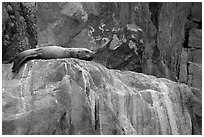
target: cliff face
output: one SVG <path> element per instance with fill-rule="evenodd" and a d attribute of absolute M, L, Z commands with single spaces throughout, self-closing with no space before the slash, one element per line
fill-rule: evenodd
<path fill-rule="evenodd" d="M 200 89 L 202 89 L 202 83 L 201 85 L 202 77 L 201 75 L 202 73 L 202 24 L 201 3 L 162 3 L 161 11 L 160 12 L 158 22 L 159 25 L 158 28 L 157 45 L 161 54 L 162 59 L 165 63 L 169 70 L 176 76 L 178 81 Z"/>
<path fill-rule="evenodd" d="M 54 3 L 49 2 L 35 3 L 6 2 L 2 4 L 2 23 L 3 28 L 2 41 L 3 61 L 10 59 L 18 53 L 26 49 L 51 45 L 59 45 L 65 47 L 87 48 L 98 52 L 92 62 L 81 61 L 76 59 L 70 59 L 39 61 L 34 60 L 29 62 L 23 67 L 19 73 L 15 75 L 11 73 L 11 64 L 6 65 L 2 64 L 3 98 L 3 134 L 201 134 L 202 124 L 202 100 L 202 16 L 202 3 L 129 3 L 125 2 L 119 3 L 99 3 L 95 2 L 91 3 L 72 2 Z M 181 82 L 182 84 L 170 81 L 171 80 Z"/>
<path fill-rule="evenodd" d="M 2 122 L 3 134 L 68 134 L 72 135 L 77 134 L 101 134 L 106 135 L 121 134 L 129 135 L 138 134 L 142 135 L 153 134 L 200 134 L 201 130 L 201 126 L 199 122 L 202 117 L 200 91 L 190 89 L 186 85 L 173 82 L 166 79 L 159 79 L 153 76 L 148 76 L 144 74 L 127 71 L 123 72 L 118 70 L 110 70 L 103 66 L 97 63 L 84 61 L 76 59 L 57 59 L 59 60 L 41 61 L 30 61 L 23 67 L 19 73 L 15 75 L 11 73 L 11 64 L 3 65 L 3 77 L 2 82 L 3 87 L 2 94 L 3 99 L 2 104 L 3 105 Z"/>
<path fill-rule="evenodd" d="M 98 56 L 94 61 L 102 64 L 111 69 L 128 70 L 153 75 L 157 77 L 161 77 L 176 81 L 182 82 L 191 86 L 201 89 L 202 85 L 198 82 L 201 80 L 201 68 L 196 66 L 201 66 L 201 47 L 192 49 L 192 45 L 197 45 L 202 38 L 201 31 L 202 33 L 201 3 L 60 3 L 56 4 L 50 3 L 38 3 L 38 25 L 40 29 L 38 36 L 38 45 L 43 45 L 43 46 L 51 44 L 56 45 L 61 45 L 65 47 L 85 47 L 91 49 L 99 49 L 108 43 L 111 45 L 105 46 Z M 125 30 L 126 24 L 131 24 L 132 26 Z M 200 64 L 193 65 L 189 65 L 191 62 Z M 141 29 L 144 32 L 137 31 Z"/>
<path fill-rule="evenodd" d="M 95 2 L 91 3 L 70 2 L 60 3 L 43 3 L 3 3 L 3 60 L 7 60 L 25 49 L 50 45 L 59 45 L 65 47 L 84 47 L 92 50 L 96 50 L 103 47 L 103 49 L 95 60 L 97 62 L 102 64 L 111 69 L 128 70 L 136 72 L 140 72 L 176 81 L 182 82 L 191 86 L 201 89 L 202 85 L 198 82 L 203 78 L 198 77 L 201 73 L 201 41 L 202 36 L 201 34 L 202 30 L 201 3 L 125 3 L 99 3 Z M 200 45 L 195 47 L 194 45 Z"/>
<path fill-rule="evenodd" d="M 38 41 L 37 38 L 37 20 L 36 16 L 37 10 L 36 4 L 31 2 L 30 3 L 22 2 L 24 3 L 16 2 L 3 2 L 2 5 L 2 57 L 3 61 L 7 60 L 11 58 L 17 54 L 27 49 L 33 48 L 36 47 Z"/>

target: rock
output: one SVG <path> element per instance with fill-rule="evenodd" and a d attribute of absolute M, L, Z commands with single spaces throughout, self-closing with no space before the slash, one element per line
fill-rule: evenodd
<path fill-rule="evenodd" d="M 188 74 L 188 76 L 186 77 L 188 77 L 187 81 L 187 85 L 191 86 L 192 88 L 192 82 L 193 84 L 192 80 L 193 82 L 193 75 L 192 74 Z"/>
<path fill-rule="evenodd" d="M 75 2 L 55 3 L 49 3 L 44 2 L 46 3 L 37 3 L 38 5 L 38 14 L 37 14 L 39 30 L 38 35 L 39 41 L 38 39 L 39 46 L 54 45 L 60 45 L 64 47 L 72 47 L 73 45 L 74 44 L 79 45 L 83 43 L 87 44 L 87 40 L 91 36 L 85 35 L 85 39 L 81 39 L 78 43 L 78 41 L 75 41 L 82 37 L 78 35 L 78 39 L 77 37 L 74 42 L 72 42 L 73 38 L 75 38 L 78 34 L 82 35 L 80 33 L 84 34 L 85 33 L 81 31 L 87 31 L 88 16 L 93 13 L 89 13 L 90 11 L 96 12 L 96 10 L 92 10 L 93 9 L 95 5 L 93 4 L 90 6 L 86 6 L 89 4 L 79 2 Z M 86 8 L 90 8 L 90 10 L 88 9 Z M 90 45 L 92 44 L 91 42 Z"/>
<path fill-rule="evenodd" d="M 156 42 L 157 29 L 155 25 L 152 21 L 154 17 L 151 14 L 151 4 L 147 3 L 82 3 L 78 2 L 70 3 L 48 3 L 36 3 L 37 7 L 37 15 L 36 15 L 38 30 L 37 34 L 38 40 L 38 47 L 52 45 L 59 45 L 65 47 L 83 47 L 95 50 L 102 47 L 103 45 L 101 41 L 105 39 L 113 39 L 111 45 L 110 44 L 111 53 L 109 61 L 105 59 L 101 62 L 105 62 L 106 66 L 110 68 L 119 68 L 115 66 L 115 60 L 120 60 L 119 66 L 123 66 L 122 70 L 128 70 L 140 72 L 143 72 L 147 74 L 152 74 L 144 71 L 145 68 L 142 69 L 141 62 L 145 62 L 143 54 L 150 56 L 151 60 L 155 61 L 152 56 L 158 53 L 153 46 L 155 46 Z M 131 49 L 127 52 L 131 54 L 123 53 L 122 49 L 120 51 L 124 58 L 121 58 L 120 55 L 114 56 L 116 48 L 120 46 L 124 43 L 128 45 Z M 26 45 L 30 41 L 27 39 L 23 39 L 22 43 Z M 33 3 L 23 3 L 28 7 L 33 5 Z M 134 50 L 136 55 L 132 55 L 132 53 L 130 50 Z M 159 76 L 156 72 L 155 76 Z M 149 39 L 145 36 L 147 35 Z M 148 42 L 150 43 L 146 42 L 146 38 Z M 158 68 L 160 66 L 155 66 Z M 134 57 L 135 59 L 131 59 Z"/>
<path fill-rule="evenodd" d="M 2 4 L 3 8 L 3 24 L 2 29 L 3 27 L 2 34 L 2 57 L 3 61 L 9 60 L 10 59 L 22 51 L 27 50 L 25 49 L 35 48 L 37 44 L 37 28 L 36 23 L 37 25 L 37 19 L 35 18 L 36 14 L 36 9 L 37 7 L 31 3 L 30 4 L 26 3 L 14 2 L 7 3 L 9 2 L 5 2 Z"/>
<path fill-rule="evenodd" d="M 189 32 L 189 41 L 188 45 L 185 49 L 185 52 L 183 47 L 183 50 L 182 48 L 181 59 L 180 69 L 179 80 L 181 82 L 183 82 L 189 85 L 190 86 L 202 89 L 202 51 L 202 31 L 198 29 L 191 29 Z"/>
<path fill-rule="evenodd" d="M 183 44 L 186 37 L 185 26 L 189 16 L 193 17 L 189 22 L 195 24 L 196 28 L 203 28 L 198 24 L 202 21 L 199 3 L 114 3 L 110 2 L 104 3 L 82 3 L 78 2 L 70 3 L 23 3 L 15 3 L 7 4 L 3 10 L 3 53 L 5 53 L 6 47 L 4 45 L 13 45 L 8 50 L 7 54 L 3 56 L 5 60 L 19 52 L 19 49 L 11 49 L 17 45 L 21 45 L 25 48 L 38 42 L 38 46 L 56 45 L 60 45 L 64 47 L 83 47 L 95 50 L 100 49 L 94 61 L 102 64 L 108 68 L 113 69 L 141 72 L 159 77 L 164 77 L 173 80 L 179 74 L 180 81 L 201 89 L 195 90 L 191 90 L 185 85 L 176 83 L 166 80 L 131 72 L 123 72 L 115 70 L 109 70 L 98 64 L 71 59 L 44 61 L 31 61 L 27 63 L 17 75 L 11 73 L 11 65 L 3 65 L 3 134 L 178 134 L 201 134 L 201 123 L 202 119 L 200 98 L 202 85 L 201 84 L 201 70 L 200 64 L 193 65 L 190 63 L 189 69 L 186 60 L 186 53 L 182 53 Z M 195 29 L 191 29 L 189 35 L 189 43 L 187 47 L 194 51 L 187 55 L 188 61 L 195 63 L 201 63 L 201 59 L 202 39 L 201 30 Z M 17 30 L 17 34 L 10 34 L 13 30 Z M 9 25 L 9 29 L 5 30 L 5 25 Z M 110 42 L 109 45 L 103 44 L 106 39 L 105 43 Z M 38 26 L 38 33 L 34 28 Z M 26 25 L 31 25 L 27 28 L 26 29 Z M 141 29 L 144 33 L 140 33 Z"/>
<path fill-rule="evenodd" d="M 191 3 L 162 3 L 162 5 L 158 19 L 158 25 L 159 23 L 158 29 L 157 40 L 157 44 L 161 55 L 164 61 L 167 66 L 174 74 L 178 74 L 179 71 L 180 57 L 185 36 L 185 24 L 187 21 L 187 16 L 189 15 L 190 11 Z"/>
<path fill-rule="evenodd" d="M 111 43 L 110 42 L 110 47 L 108 47 L 112 50 L 114 50 L 120 46 L 121 44 L 120 40 L 117 38 L 116 34 L 114 34 L 113 37 L 113 39 Z"/>
<path fill-rule="evenodd" d="M 188 56 L 187 49 L 183 48 L 182 51 L 181 55 L 181 59 L 180 64 L 181 62 L 180 67 L 180 69 L 179 74 L 180 72 L 179 77 L 179 82 L 186 83 L 187 85 L 188 71 L 187 73 L 188 66 L 187 68 Z"/>
<path fill-rule="evenodd" d="M 62 14 L 64 14 L 68 16 L 68 17 L 72 17 L 73 18 L 79 22 L 87 22 L 88 18 L 88 16 L 86 12 L 85 12 L 81 3 L 79 2 L 69 2 L 65 4 L 64 4 L 60 12 Z"/>
<path fill-rule="evenodd" d="M 93 60 L 97 62 L 102 64 L 108 68 L 113 69 L 125 70 L 129 70 L 137 72 L 142 72 L 142 63 L 141 65 L 142 60 L 142 56 L 144 52 L 144 41 L 145 37 L 143 33 L 141 28 L 138 27 L 133 24 L 128 24 L 126 25 L 121 27 L 118 31 L 114 31 L 114 35 L 113 36 L 104 47 L 103 47 L 99 49 L 101 51 L 97 51 L 96 56 Z"/>
<path fill-rule="evenodd" d="M 3 64 L 2 83 L 2 134 L 41 134 L 46 135 L 53 134 L 62 135 L 60 134 L 80 135 L 90 134 L 113 135 L 118 134 L 127 135 L 140 134 L 138 135 L 157 134 L 179 134 L 184 135 L 201 132 L 201 126 L 198 120 L 202 118 L 201 109 L 202 111 L 201 101 L 193 94 L 199 91 L 192 91 L 188 86 L 165 79 L 159 79 L 153 76 L 148 76 L 144 74 L 128 71 L 110 70 L 100 64 L 93 62 L 84 61 L 76 59 L 57 59 L 53 60 L 34 60 L 27 63 L 21 69 L 18 74 L 11 74 L 11 64 Z"/>
<path fill-rule="evenodd" d="M 81 2 L 82 6 L 83 6 L 83 10 L 87 12 L 86 13 L 89 15 L 92 14 L 96 16 L 99 16 L 100 12 L 98 7 L 100 7 L 100 3 L 98 2 Z"/>
<path fill-rule="evenodd" d="M 70 43 L 69 42 L 70 47 L 81 48 L 86 48 L 91 50 L 95 50 L 99 48 L 99 46 L 94 42 L 93 42 L 92 38 L 89 33 L 89 30 L 87 29 L 83 29 L 79 34 L 74 37 Z"/>
<path fill-rule="evenodd" d="M 202 3 L 198 2 L 193 2 L 192 5 L 191 10 L 191 14 L 192 20 L 197 21 L 202 21 L 202 11 L 201 13 L 202 9 Z"/>
<path fill-rule="evenodd" d="M 98 3 L 88 3 L 74 2 L 54 3 L 46 2 L 44 3 L 37 3 L 38 7 L 38 12 L 37 14 L 39 31 L 38 34 L 38 46 L 57 45 L 70 48 L 71 47 L 85 47 L 91 49 L 97 49 L 98 47 L 93 41 L 89 31 L 89 24 L 93 18 L 88 16 L 91 15 L 98 15 L 97 7 Z"/>
<path fill-rule="evenodd" d="M 197 64 L 202 64 L 202 50 L 191 50 L 193 51 L 189 51 L 188 54 L 188 58 L 190 62 L 199 63 Z"/>
<path fill-rule="evenodd" d="M 193 87 L 197 87 L 196 88 L 202 89 L 202 65 L 200 64 L 189 62 L 188 71 L 189 69 L 189 75 L 192 75 L 192 83 L 188 83 Z"/>
<path fill-rule="evenodd" d="M 5 8 L 3 5 L 2 10 L 2 26 L 4 26 L 7 21 L 9 17 L 8 13 L 6 11 L 6 6 Z M 9 5 L 9 7 L 7 7 L 7 9 L 11 9 L 10 8 L 8 8 L 12 6 Z"/>
<path fill-rule="evenodd" d="M 68 46 L 68 44 L 73 36 L 80 31 L 75 28 L 79 27 L 78 23 L 73 21 L 73 18 L 77 20 L 77 17 L 73 17 L 72 15 L 74 15 L 78 10 L 79 12 L 78 7 L 70 4 L 72 3 L 67 3 L 69 6 L 66 5 L 66 3 L 64 3 L 62 5 L 58 3 L 37 3 L 38 5 L 38 12 L 37 14 L 39 31 L 38 34 L 38 44 L 39 46 L 54 45 Z M 71 7 L 73 8 L 73 12 L 68 15 L 66 13 L 67 10 L 71 11 Z"/>
<path fill-rule="evenodd" d="M 194 48 L 200 48 L 201 50 L 202 46 L 202 30 L 196 29 L 191 29 L 189 33 L 189 45 L 187 46 Z"/>

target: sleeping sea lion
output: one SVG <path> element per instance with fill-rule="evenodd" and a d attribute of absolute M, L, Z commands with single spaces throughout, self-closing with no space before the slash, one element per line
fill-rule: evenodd
<path fill-rule="evenodd" d="M 26 50 L 20 53 L 10 60 L 5 63 L 9 63 L 13 62 L 12 72 L 18 72 L 18 71 L 21 67 L 24 64 L 28 61 L 34 59 L 49 59 L 66 58 L 76 58 L 84 60 L 88 60 L 89 61 L 93 59 L 93 55 L 96 53 L 88 49 L 84 48 L 65 48 L 58 46 L 46 46 L 48 47 L 43 47 L 39 48 L 31 49 Z"/>

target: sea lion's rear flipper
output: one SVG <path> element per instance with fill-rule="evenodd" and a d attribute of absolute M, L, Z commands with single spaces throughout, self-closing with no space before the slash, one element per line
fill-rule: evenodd
<path fill-rule="evenodd" d="M 28 61 L 32 59 L 38 58 L 36 57 L 38 56 L 40 51 L 41 51 L 40 47 L 39 49 L 32 49 L 26 50 L 20 53 L 15 57 L 13 61 L 14 63 L 13 62 L 12 72 L 18 72 L 22 65 L 26 63 Z"/>

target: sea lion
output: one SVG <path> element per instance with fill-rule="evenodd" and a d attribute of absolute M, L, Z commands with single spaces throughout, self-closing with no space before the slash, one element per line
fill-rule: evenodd
<path fill-rule="evenodd" d="M 66 58 L 76 58 L 84 60 L 88 60 L 89 61 L 93 59 L 93 54 L 94 56 L 95 52 L 85 48 L 65 48 L 58 46 L 49 46 L 45 47 L 42 47 L 33 49 L 29 49 L 22 52 L 17 55 L 13 58 L 10 60 L 6 62 L 9 63 L 13 62 L 12 72 L 18 72 L 18 71 L 21 67 L 24 64 L 28 61 L 34 59 L 49 59 Z"/>

